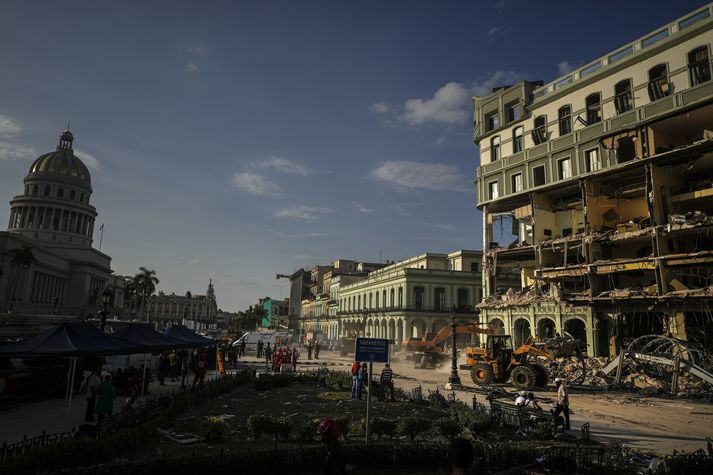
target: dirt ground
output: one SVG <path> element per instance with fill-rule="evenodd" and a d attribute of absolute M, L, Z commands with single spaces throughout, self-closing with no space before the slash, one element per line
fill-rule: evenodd
<path fill-rule="evenodd" d="M 572 414 L 571 420 L 573 429 L 578 431 L 583 423 L 590 422 L 591 436 L 597 440 L 621 443 L 631 448 L 662 454 L 668 454 L 674 451 L 693 451 L 706 448 L 706 437 L 713 437 L 713 405 L 685 399 L 643 395 L 632 392 L 599 391 L 586 393 L 572 390 L 570 394 Z M 421 384 L 424 395 L 447 382 L 450 366 L 434 370 L 415 369 L 412 362 L 401 358 L 397 355 L 392 362 L 396 385 L 409 392 L 413 388 Z M 322 352 L 320 356 L 320 362 L 334 364 L 331 368 L 348 370 L 350 360 L 331 352 Z M 480 402 L 484 402 L 484 394 L 468 391 L 457 391 L 457 398 L 471 404 L 474 394 Z M 468 388 L 475 389 L 474 385 L 467 374 L 461 372 L 462 383 Z M 556 398 L 554 387 L 549 390 L 536 392 L 537 396 Z M 378 375 L 383 365 L 375 365 L 374 373 Z M 545 410 L 550 406 L 543 404 Z M 515 388 L 506 387 L 509 391 Z"/>

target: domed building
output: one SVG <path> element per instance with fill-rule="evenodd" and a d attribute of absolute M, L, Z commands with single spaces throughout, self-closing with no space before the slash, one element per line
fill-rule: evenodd
<path fill-rule="evenodd" d="M 97 211 L 90 203 L 92 191 L 91 178 L 88 168 L 73 152 L 74 136 L 66 129 L 60 136 L 56 150 L 42 155 L 33 162 L 24 180 L 24 193 L 13 198 L 10 203 L 10 217 L 7 231 L 0 234 L 0 312 L 9 311 L 26 314 L 57 314 L 81 316 L 95 314 L 101 307 L 101 293 L 107 285 L 113 287 L 116 280 L 110 268 L 111 258 L 92 247 Z"/>

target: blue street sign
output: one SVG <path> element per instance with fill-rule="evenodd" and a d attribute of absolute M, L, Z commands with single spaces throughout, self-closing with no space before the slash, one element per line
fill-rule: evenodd
<path fill-rule="evenodd" d="M 378 362 L 385 363 L 389 361 L 389 346 L 390 340 L 377 338 L 360 338 L 362 337 L 356 339 L 355 346 L 355 353 L 354 360 L 361 362 Z"/>

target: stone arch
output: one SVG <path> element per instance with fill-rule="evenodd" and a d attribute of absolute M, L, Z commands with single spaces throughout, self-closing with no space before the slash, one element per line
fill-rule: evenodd
<path fill-rule="evenodd" d="M 404 332 L 404 323 L 403 319 L 399 319 L 397 322 L 396 327 L 396 342 L 400 342 L 404 341 L 405 337 Z"/>
<path fill-rule="evenodd" d="M 502 319 L 498 318 L 492 318 L 489 322 L 489 326 L 495 328 L 495 334 L 501 335 L 506 334 L 504 321 Z"/>
<path fill-rule="evenodd" d="M 394 320 L 390 319 L 388 323 L 388 331 L 387 338 L 391 340 L 395 340 L 396 338 L 396 324 Z"/>
<path fill-rule="evenodd" d="M 526 342 L 531 335 L 531 328 L 530 321 L 525 318 L 517 318 L 513 323 L 513 330 L 512 334 L 513 338 L 513 344 L 516 348 Z"/>
<path fill-rule="evenodd" d="M 410 337 L 415 338 L 421 338 L 424 334 L 426 330 L 426 322 L 421 319 L 414 319 L 411 323 L 410 333 Z"/>
<path fill-rule="evenodd" d="M 556 322 L 552 318 L 548 317 L 543 317 L 538 320 L 537 325 L 536 335 L 542 339 L 551 338 L 555 337 L 556 331 Z"/>
<path fill-rule="evenodd" d="M 584 345 L 587 341 L 586 326 L 586 322 L 578 318 L 570 318 L 564 322 L 563 330 L 568 333 L 574 338 L 580 340 Z"/>
<path fill-rule="evenodd" d="M 434 319 L 432 322 L 431 327 L 431 331 L 436 332 L 440 331 L 444 326 L 447 326 L 451 324 L 447 321 L 443 319 Z"/>

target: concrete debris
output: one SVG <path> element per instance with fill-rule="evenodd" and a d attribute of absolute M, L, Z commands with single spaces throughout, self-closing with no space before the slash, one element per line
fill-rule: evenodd
<path fill-rule="evenodd" d="M 708 224 L 713 224 L 713 216 L 709 216 L 701 211 L 693 211 L 682 214 L 673 214 L 668 216 L 668 220 L 670 225 L 685 225 Z"/>
<path fill-rule="evenodd" d="M 504 308 L 509 306 L 526 305 L 534 303 L 561 303 L 560 299 L 547 295 L 536 293 L 534 289 L 525 289 L 519 292 L 511 288 L 503 295 L 496 295 L 486 298 L 475 306 L 479 308 Z"/>

